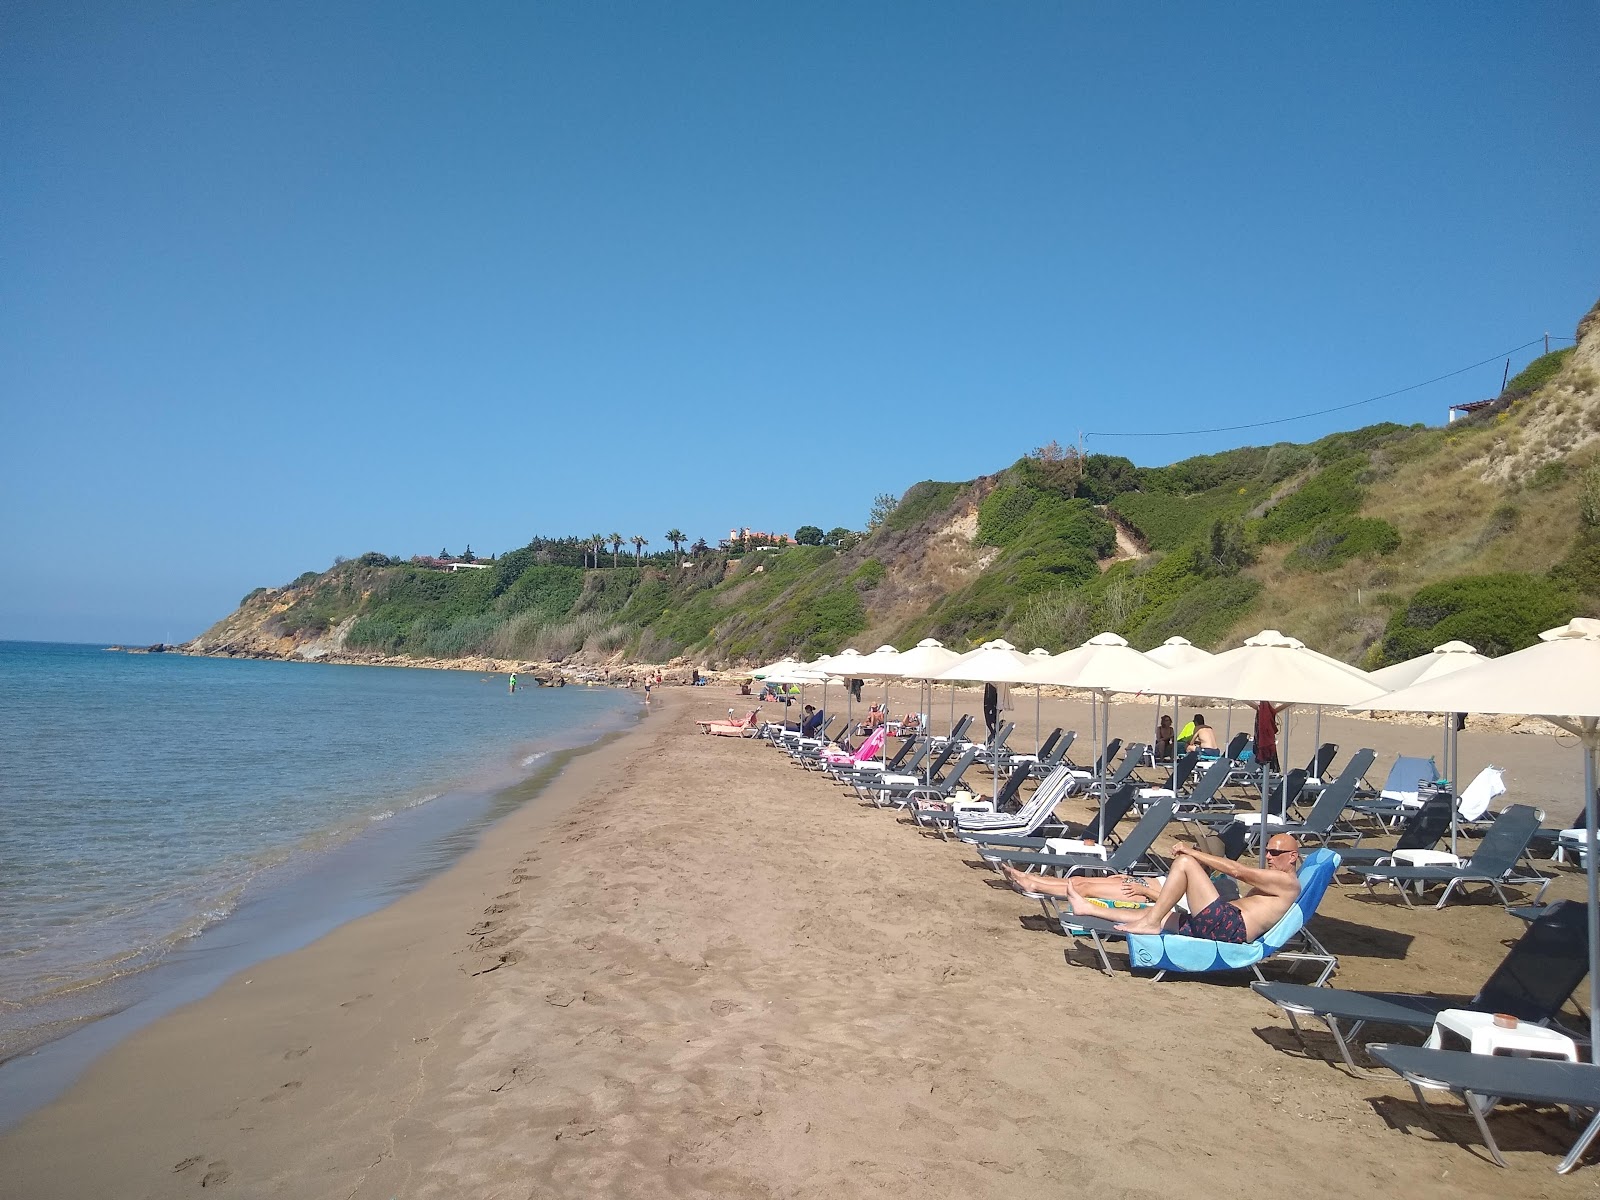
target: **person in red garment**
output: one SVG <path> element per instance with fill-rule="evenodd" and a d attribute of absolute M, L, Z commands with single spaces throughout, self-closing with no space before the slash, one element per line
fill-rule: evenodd
<path fill-rule="evenodd" d="M 1255 731 L 1254 754 L 1256 763 L 1265 765 L 1275 774 L 1281 770 L 1277 751 L 1278 715 L 1283 706 L 1273 706 L 1270 702 L 1262 701 L 1255 706 L 1257 713 Z"/>

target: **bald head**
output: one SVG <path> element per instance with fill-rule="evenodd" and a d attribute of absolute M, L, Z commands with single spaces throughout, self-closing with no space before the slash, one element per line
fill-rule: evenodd
<path fill-rule="evenodd" d="M 1300 859 L 1300 845 L 1292 834 L 1280 833 L 1271 837 L 1267 843 L 1267 864 L 1269 868 L 1294 873 L 1298 870 Z"/>

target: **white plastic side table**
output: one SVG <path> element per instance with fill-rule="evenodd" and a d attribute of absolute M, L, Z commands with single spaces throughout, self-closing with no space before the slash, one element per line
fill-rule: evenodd
<path fill-rule="evenodd" d="M 1430 1048 L 1441 1048 L 1445 1031 L 1466 1040 L 1472 1053 L 1489 1055 L 1505 1053 L 1521 1056 L 1555 1058 L 1573 1062 L 1578 1061 L 1577 1045 L 1572 1038 L 1553 1029 L 1527 1022 L 1520 1022 L 1513 1028 L 1503 1028 L 1494 1024 L 1492 1014 L 1469 1010 L 1445 1010 L 1439 1013 L 1426 1044 Z"/>
<path fill-rule="evenodd" d="M 1048 838 L 1045 845 L 1054 853 L 1096 856 L 1103 860 L 1107 858 L 1108 850 L 1104 843 L 1092 843 L 1077 839 Z"/>
<path fill-rule="evenodd" d="M 1438 865 L 1459 866 L 1463 860 L 1457 856 L 1445 851 L 1418 849 L 1411 850 L 1395 850 L 1390 857 L 1395 863 L 1411 866 L 1434 866 Z"/>

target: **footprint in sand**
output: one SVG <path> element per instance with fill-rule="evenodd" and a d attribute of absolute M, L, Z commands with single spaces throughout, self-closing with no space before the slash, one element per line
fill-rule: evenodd
<path fill-rule="evenodd" d="M 219 1186 L 225 1183 L 231 1178 L 232 1170 L 225 1160 L 217 1160 L 207 1164 L 207 1171 L 201 1181 L 201 1187 Z"/>
<path fill-rule="evenodd" d="M 282 1057 L 286 1061 L 296 1059 L 302 1057 L 308 1053 L 312 1047 L 308 1045 L 306 1046 L 292 1048 L 284 1052 Z"/>
<path fill-rule="evenodd" d="M 341 1003 L 340 1007 L 350 1007 L 362 1001 L 372 998 L 372 993 L 364 993 L 359 995 L 351 1000 Z"/>
<path fill-rule="evenodd" d="M 261 1097 L 259 1102 L 266 1103 L 281 1099 L 302 1087 L 301 1081 L 291 1081 L 281 1085 L 279 1090 L 266 1096 Z"/>
<path fill-rule="evenodd" d="M 172 1167 L 172 1171 L 176 1173 L 180 1173 L 189 1169 L 200 1163 L 204 1157 L 196 1155 L 187 1158 L 177 1163 Z"/>

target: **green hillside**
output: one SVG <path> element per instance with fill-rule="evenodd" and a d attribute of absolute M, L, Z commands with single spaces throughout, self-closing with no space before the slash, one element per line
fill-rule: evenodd
<path fill-rule="evenodd" d="M 880 510 L 865 532 L 833 531 L 826 544 L 620 555 L 601 538 L 537 538 L 481 568 L 450 572 L 373 553 L 247 597 L 240 610 L 196 640 L 195 649 L 220 653 L 663 662 L 681 656 L 718 665 L 934 636 L 957 649 L 999 634 L 1023 647 L 1065 648 L 1108 628 L 1146 649 L 1177 633 L 1214 648 L 1273 624 L 1328 652 L 1369 665 L 1402 658 L 1456 636 L 1495 654 L 1527 644 L 1538 631 L 1576 614 L 1600 615 L 1600 324 L 1592 311 L 1579 328 L 1579 345 L 1534 360 L 1491 407 L 1445 428 L 1378 424 L 1305 443 L 1247 447 L 1145 469 L 1119 457 L 1042 447 L 992 476 L 965 482 L 924 482 Z"/>

